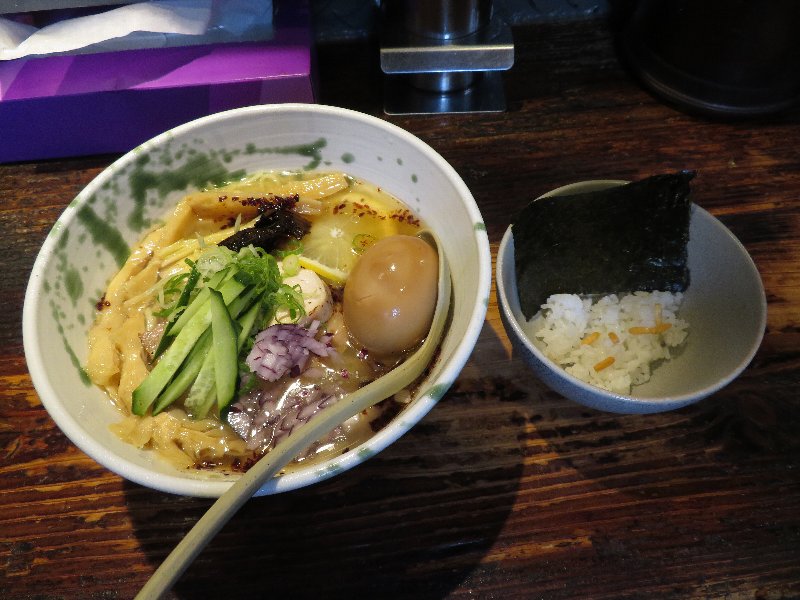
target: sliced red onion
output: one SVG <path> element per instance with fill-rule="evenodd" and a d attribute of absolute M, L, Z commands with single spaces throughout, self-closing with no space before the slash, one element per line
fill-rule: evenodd
<path fill-rule="evenodd" d="M 311 353 L 324 358 L 334 351 L 330 346 L 331 334 L 324 334 L 320 340 L 316 339 L 319 322 L 315 321 L 307 328 L 292 324 L 279 324 L 273 325 L 257 334 L 253 347 L 246 359 L 246 363 L 254 373 L 266 381 L 273 382 L 288 374 L 298 376 L 307 368 Z"/>

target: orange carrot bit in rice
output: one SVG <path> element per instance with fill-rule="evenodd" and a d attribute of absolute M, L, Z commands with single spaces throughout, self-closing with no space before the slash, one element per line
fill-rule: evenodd
<path fill-rule="evenodd" d="M 596 331 L 595 331 L 585 337 L 581 342 L 582 345 L 589 345 L 593 343 L 600 337 L 600 333 Z"/>
<path fill-rule="evenodd" d="M 614 344 L 615 344 L 619 343 L 620 339 L 618 335 L 614 332 L 613 331 L 608 333 L 608 336 Z"/>
<path fill-rule="evenodd" d="M 615 358 L 613 356 L 609 356 L 595 364 L 593 367 L 596 372 L 598 372 L 610 366 L 615 362 Z"/>
<path fill-rule="evenodd" d="M 632 335 L 655 334 L 663 333 L 664 332 L 671 328 L 672 324 L 670 323 L 663 322 L 653 327 L 646 327 L 640 326 L 632 327 L 628 330 Z"/>

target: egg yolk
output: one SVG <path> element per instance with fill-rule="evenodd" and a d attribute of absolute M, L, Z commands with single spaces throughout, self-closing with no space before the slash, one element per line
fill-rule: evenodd
<path fill-rule="evenodd" d="M 343 308 L 344 321 L 351 335 L 359 345 L 378 356 L 393 356 L 413 347 L 421 341 L 429 331 L 436 303 L 438 287 L 438 256 L 436 251 L 421 238 L 405 235 L 396 235 L 379 240 L 362 255 L 351 271 L 344 289 Z"/>

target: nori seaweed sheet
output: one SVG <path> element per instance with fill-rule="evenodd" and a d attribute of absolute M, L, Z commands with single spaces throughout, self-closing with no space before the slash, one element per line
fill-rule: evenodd
<path fill-rule="evenodd" d="M 696 175 L 693 171 L 682 171 L 675 174 L 657 175 L 621 186 L 596 192 L 539 199 L 527 204 L 512 227 L 515 250 L 515 268 L 521 309 L 527 319 L 537 313 L 550 295 L 560 293 L 587 295 L 602 295 L 640 291 L 684 292 L 690 281 L 687 250 L 691 206 L 689 181 Z"/>

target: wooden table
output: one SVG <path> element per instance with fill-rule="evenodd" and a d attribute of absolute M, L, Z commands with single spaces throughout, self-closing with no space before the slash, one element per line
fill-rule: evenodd
<path fill-rule="evenodd" d="M 597 412 L 564 400 L 533 378 L 510 349 L 494 299 L 472 358 L 444 400 L 404 438 L 366 464 L 312 488 L 251 501 L 201 555 L 172 592 L 178 598 L 653 598 L 800 598 L 800 119 L 797 114 L 755 122 L 726 123 L 689 116 L 662 104 L 643 91 L 619 66 L 607 28 L 599 20 L 582 23 L 543 25 L 515 31 L 517 62 L 506 78 L 509 110 L 504 114 L 390 117 L 437 149 L 462 176 L 480 204 L 494 251 L 512 216 L 532 197 L 564 183 L 595 178 L 629 179 L 685 168 L 698 169 L 694 200 L 722 220 L 744 243 L 761 271 L 769 303 L 769 321 L 763 344 L 751 366 L 725 389 L 697 405 L 664 414 L 631 417 Z M 24 287 L 39 245 L 69 200 L 116 157 L 105 156 L 0 166 L 0 272 L 3 278 L 0 350 L 0 598 L 130 598 L 210 504 L 208 500 L 169 496 L 129 483 L 95 464 L 61 434 L 40 404 L 26 371 L 20 326 Z M 357 44 L 320 49 L 322 101 L 382 115 L 376 47 Z"/>

